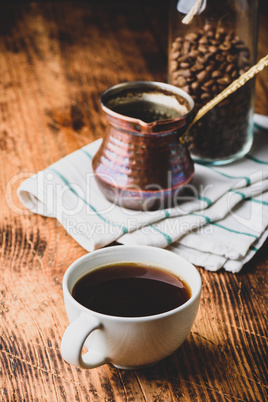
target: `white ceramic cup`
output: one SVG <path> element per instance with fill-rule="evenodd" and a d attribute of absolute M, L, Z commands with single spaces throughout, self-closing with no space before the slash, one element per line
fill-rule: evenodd
<path fill-rule="evenodd" d="M 196 268 L 186 260 L 172 252 L 160 248 L 145 246 L 114 246 L 92 252 L 80 258 L 70 265 L 63 278 L 63 291 L 66 310 L 70 323 L 63 336 L 61 344 L 61 353 L 66 362 L 81 368 L 93 368 L 107 363 L 111 363 L 118 368 L 131 369 L 136 369 L 154 364 L 173 353 L 184 341 L 191 330 L 199 305 L 201 289 L 201 278 Z M 169 311 L 155 315 L 139 317 L 121 317 L 102 314 L 91 310 L 78 303 L 71 295 L 72 289 L 77 280 L 89 272 L 114 262 L 139 262 L 161 268 L 174 274 L 186 282 L 191 290 L 191 298 L 181 306 Z M 82 347 L 88 349 L 86 353 L 82 354 Z"/>

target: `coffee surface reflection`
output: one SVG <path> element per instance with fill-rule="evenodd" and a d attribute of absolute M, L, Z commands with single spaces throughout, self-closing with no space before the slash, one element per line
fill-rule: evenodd
<path fill-rule="evenodd" d="M 180 306 L 189 300 L 191 296 L 191 292 L 187 284 L 176 276 L 162 269 L 143 264 L 125 262 L 127 263 L 118 263 L 97 269 L 86 274 L 76 282 L 72 290 L 72 296 L 81 304 L 87 308 L 100 313 L 114 316 L 129 317 L 140 317 L 154 315 L 172 310 Z"/>

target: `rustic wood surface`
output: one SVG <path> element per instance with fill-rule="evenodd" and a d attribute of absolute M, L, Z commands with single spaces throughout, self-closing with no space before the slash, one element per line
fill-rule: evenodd
<path fill-rule="evenodd" d="M 5 401 L 247 401 L 268 401 L 267 366 L 267 295 L 268 242 L 237 276 L 224 272 L 212 273 L 199 268 L 203 282 L 201 305 L 193 329 L 182 347 L 170 357 L 150 369 L 135 371 L 119 370 L 110 365 L 90 370 L 80 370 L 65 363 L 60 354 L 60 341 L 68 322 L 64 307 L 61 285 L 63 275 L 67 267 L 86 252 L 66 232 L 56 220 L 32 214 L 22 207 L 16 196 L 16 189 L 23 180 L 73 151 L 102 136 L 106 123 L 99 106 L 99 95 L 105 89 L 119 82 L 135 80 L 151 80 L 166 81 L 167 67 L 167 1 L 111 1 L 5 2 L 0 5 L 0 162 L 1 215 L 0 290 L 0 400 Z M 268 72 L 266 68 L 257 78 L 256 112 L 268 115 Z M 264 56 L 268 49 L 268 11 L 263 0 L 260 22 L 258 58 Z"/>

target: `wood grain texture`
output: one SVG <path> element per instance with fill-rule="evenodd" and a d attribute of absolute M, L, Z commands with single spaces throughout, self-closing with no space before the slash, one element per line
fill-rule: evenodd
<path fill-rule="evenodd" d="M 268 401 L 267 366 L 267 271 L 268 263 L 267 242 L 249 264 L 237 275 L 224 272 L 212 273 L 199 268 L 202 277 L 203 287 L 200 309 L 191 333 L 178 351 L 154 367 L 138 371 L 119 370 L 110 365 L 83 371 L 64 362 L 60 353 L 60 341 L 68 322 L 64 307 L 61 285 L 63 275 L 67 267 L 85 252 L 55 220 L 31 214 L 20 205 L 15 192 L 21 181 L 73 151 L 102 136 L 106 123 L 99 104 L 99 95 L 106 88 L 122 81 L 147 80 L 166 81 L 167 64 L 167 5 L 165 1 L 106 1 L 12 2 L 0 5 L 0 185 L 1 192 L 0 219 L 0 401 L 243 401 Z M 268 69 L 257 77 L 256 113 L 268 114 Z M 261 6 L 258 58 L 266 55 L 268 47 L 268 16 L 267 7 Z"/>

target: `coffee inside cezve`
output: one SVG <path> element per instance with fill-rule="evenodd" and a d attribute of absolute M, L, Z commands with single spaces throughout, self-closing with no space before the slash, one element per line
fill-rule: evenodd
<path fill-rule="evenodd" d="M 156 103 L 145 101 L 138 101 L 134 102 L 127 102 L 119 104 L 113 108 L 113 112 L 114 111 L 122 115 L 134 118 L 139 119 L 147 123 L 153 122 L 159 120 L 163 120 L 174 119 L 182 115 L 178 110 L 169 107 L 164 105 L 160 105 Z M 185 113 L 188 111 L 183 109 Z"/>
<path fill-rule="evenodd" d="M 154 315 L 169 311 L 180 306 L 189 300 L 191 296 L 191 292 L 187 284 L 174 275 L 160 268 L 138 263 L 127 263 L 118 263 L 97 269 L 86 274 L 77 281 L 72 290 L 72 296 L 81 304 L 91 310 L 107 315 L 127 317 L 138 317 Z"/>

